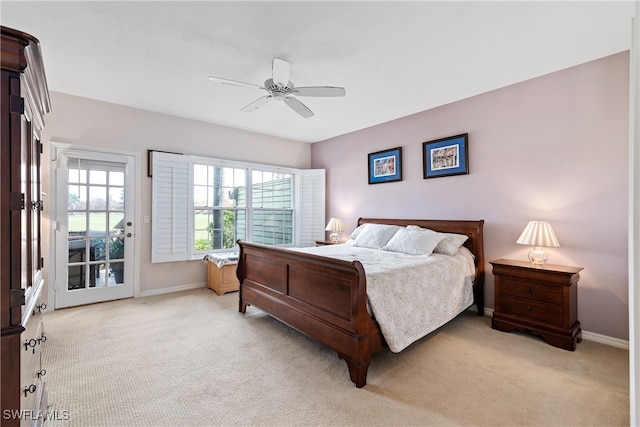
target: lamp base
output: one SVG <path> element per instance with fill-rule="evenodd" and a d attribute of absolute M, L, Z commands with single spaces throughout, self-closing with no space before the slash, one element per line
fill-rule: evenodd
<path fill-rule="evenodd" d="M 539 247 L 535 247 L 529 252 L 528 257 L 532 263 L 534 267 L 542 268 L 549 258 L 547 252 L 543 249 Z"/>
<path fill-rule="evenodd" d="M 329 238 L 332 243 L 338 243 L 340 238 L 338 233 L 334 232 L 330 234 Z"/>

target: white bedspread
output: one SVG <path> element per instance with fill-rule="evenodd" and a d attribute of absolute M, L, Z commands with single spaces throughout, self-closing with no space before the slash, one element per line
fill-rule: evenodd
<path fill-rule="evenodd" d="M 448 322 L 471 305 L 473 301 L 472 281 L 475 272 L 473 258 L 470 252 L 464 248 L 455 256 L 433 254 L 429 256 L 415 255 L 338 244 L 307 248 L 295 248 L 294 250 L 351 261 L 358 260 L 362 263 L 366 274 L 368 303 L 391 351 L 399 352 L 414 342 Z"/>

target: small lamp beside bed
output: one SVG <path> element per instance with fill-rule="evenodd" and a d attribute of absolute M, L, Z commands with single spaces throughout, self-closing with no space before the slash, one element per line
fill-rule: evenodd
<path fill-rule="evenodd" d="M 341 219 L 332 217 L 329 221 L 324 231 L 331 231 L 329 238 L 332 243 L 337 243 L 340 241 L 340 237 L 339 232 L 343 232 L 343 225 Z"/>
<path fill-rule="evenodd" d="M 547 253 L 542 247 L 558 247 L 560 246 L 551 226 L 547 221 L 530 221 L 517 240 L 516 243 L 524 245 L 535 246 L 529 253 L 528 257 L 534 267 L 542 268 L 549 258 Z"/>

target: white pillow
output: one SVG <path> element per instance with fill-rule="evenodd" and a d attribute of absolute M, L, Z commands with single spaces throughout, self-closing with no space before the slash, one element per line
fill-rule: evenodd
<path fill-rule="evenodd" d="M 367 224 L 365 223 L 366 224 L 362 224 L 355 229 L 354 230 L 351 234 L 350 236 L 344 244 L 348 246 L 355 246 L 355 240 L 360 233 L 365 229 Z"/>
<path fill-rule="evenodd" d="M 355 229 L 351 234 L 349 239 L 351 240 L 355 240 L 360 233 L 365 229 L 368 224 L 364 223 L 366 224 L 362 224 Z"/>
<path fill-rule="evenodd" d="M 436 246 L 445 236 L 432 230 L 420 228 L 417 228 L 405 228 L 398 230 L 383 249 L 388 251 L 399 252 L 414 255 L 425 255 L 430 256 Z"/>
<path fill-rule="evenodd" d="M 376 249 L 380 249 L 384 247 L 398 230 L 403 228 L 399 226 L 382 224 L 366 223 L 356 229 L 358 232 L 354 240 L 353 245 L 354 246 Z"/>
<path fill-rule="evenodd" d="M 451 233 L 437 233 L 443 236 L 443 238 L 436 246 L 433 251 L 435 253 L 444 254 L 454 256 L 458 253 L 459 248 L 470 238 L 466 235 Z M 424 229 L 420 227 L 415 225 L 408 225 L 407 228 L 410 229 Z"/>
<path fill-rule="evenodd" d="M 461 246 L 468 240 L 468 236 L 459 234 L 447 233 L 440 233 L 443 237 L 443 238 L 434 249 L 434 253 L 447 254 L 445 255 L 455 256 L 458 252 Z"/>

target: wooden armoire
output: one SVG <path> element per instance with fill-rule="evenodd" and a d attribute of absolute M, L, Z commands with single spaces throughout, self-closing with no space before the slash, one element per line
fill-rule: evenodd
<path fill-rule="evenodd" d="M 1 81 L 0 100 L 1 104 L 0 187 L 0 253 L 1 405 L 0 419 L 2 425 L 40 425 L 46 417 L 47 395 L 45 388 L 46 369 L 41 364 L 41 350 L 46 341 L 41 315 L 46 306 L 44 302 L 46 284 L 43 278 L 44 257 L 41 244 L 43 199 L 41 184 L 40 160 L 42 152 L 41 133 L 44 126 L 43 116 L 50 111 L 50 103 L 39 41 L 31 35 L 1 26 Z"/>

